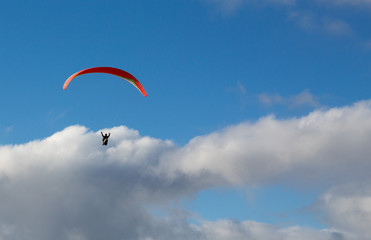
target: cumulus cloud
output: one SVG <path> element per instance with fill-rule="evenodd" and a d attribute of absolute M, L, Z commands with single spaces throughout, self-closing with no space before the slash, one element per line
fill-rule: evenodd
<path fill-rule="evenodd" d="M 330 190 L 321 197 L 316 206 L 324 216 L 324 220 L 331 222 L 331 224 L 339 228 L 360 233 L 364 236 L 370 236 L 371 232 L 370 228 L 371 222 L 371 188 L 368 182 L 364 183 L 350 183 L 335 187 Z"/>
<path fill-rule="evenodd" d="M 304 182 L 328 183 L 341 182 L 349 178 L 353 179 L 370 178 L 367 170 L 371 167 L 368 157 L 371 153 L 368 147 L 371 143 L 371 117 L 370 102 L 360 102 L 351 107 L 335 108 L 326 111 L 318 110 L 304 117 L 282 120 L 278 120 L 271 116 L 265 117 L 254 123 L 243 123 L 206 136 L 196 137 L 174 155 L 170 154 L 169 159 L 163 166 L 172 173 L 176 170 L 197 176 L 202 173 L 212 173 L 230 182 L 239 184 L 273 182 L 286 179 Z M 177 162 L 169 160 L 176 158 Z M 343 176 L 346 171 L 348 176 Z"/>
<path fill-rule="evenodd" d="M 12 146 L 1 146 L 0 151 L 0 222 L 0 239 L 118 239 L 123 237 L 127 239 L 137 239 L 142 235 L 144 240 L 147 235 L 156 236 L 157 229 L 166 228 L 177 228 L 175 224 L 159 221 L 153 222 L 151 215 L 144 209 L 152 204 L 165 204 L 178 196 L 188 192 L 191 184 L 185 183 L 190 180 L 181 176 L 174 181 L 170 182 L 152 173 L 151 166 L 155 166 L 161 152 L 173 150 L 174 146 L 171 142 L 152 138 L 139 136 L 138 132 L 124 127 L 113 128 L 109 130 L 115 133 L 110 140 L 110 148 L 103 148 L 100 144 L 100 133 L 89 132 L 84 126 L 71 126 L 45 139 L 33 141 L 25 144 Z M 174 239 L 174 235 L 170 235 L 169 239 Z"/>
<path fill-rule="evenodd" d="M 371 183 L 369 172 L 371 165 L 369 160 L 371 139 L 371 101 L 364 101 L 346 107 L 315 111 L 301 118 L 277 119 L 271 115 L 254 122 L 245 122 L 208 135 L 196 137 L 184 146 L 177 146 L 173 142 L 140 135 L 138 131 L 123 126 L 105 130 L 113 133 L 107 147 L 101 146 L 99 132 L 92 132 L 82 126 L 71 126 L 44 139 L 36 140 L 24 144 L 0 146 L 0 240 L 17 239 L 25 240 L 34 239 L 131 239 L 273 239 L 281 240 L 302 239 L 359 239 L 369 233 L 366 227 L 370 220 L 371 213 L 369 206 L 370 191 L 352 191 L 344 187 L 335 188 L 350 182 Z M 317 204 L 330 226 L 337 230 L 319 230 L 296 227 L 283 228 L 253 221 L 240 222 L 225 220 L 210 222 L 201 220 L 198 224 L 188 223 L 189 213 L 183 209 L 179 203 L 181 199 L 196 195 L 200 190 L 222 186 L 251 185 L 263 186 L 273 182 L 301 188 L 308 186 L 318 189 L 334 188 L 322 197 Z M 151 206 L 166 210 L 159 216 L 150 211 Z"/>

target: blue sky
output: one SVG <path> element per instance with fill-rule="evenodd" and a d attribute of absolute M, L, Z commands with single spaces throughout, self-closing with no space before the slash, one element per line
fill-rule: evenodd
<path fill-rule="evenodd" d="M 371 77 L 371 31 L 367 24 L 371 19 L 371 2 L 367 0 L 353 1 L 238 0 L 78 1 L 6 1 L 0 1 L 0 70 L 0 95 L 2 116 L 0 120 L 0 165 L 3 206 L 0 210 L 0 239 L 28 239 L 21 229 L 28 224 L 31 238 L 46 239 L 58 235 L 63 239 L 92 239 L 96 236 L 95 224 L 115 237 L 130 239 L 181 239 L 191 236 L 195 239 L 264 239 L 271 234 L 279 239 L 290 239 L 291 234 L 303 239 L 367 239 L 370 233 L 366 225 L 371 222 L 370 202 L 368 146 L 371 142 L 369 81 Z M 131 85 L 114 76 L 98 74 L 80 76 L 72 81 L 67 90 L 62 90 L 63 83 L 72 74 L 82 69 L 96 66 L 117 67 L 132 73 L 142 84 L 149 96 L 145 98 Z M 110 131 L 112 135 L 107 149 L 100 147 L 100 130 Z M 30 205 L 36 212 L 24 213 L 8 210 Z M 140 228 L 130 232 L 129 217 L 134 218 Z M 129 213 L 127 218 L 114 213 L 119 205 Z M 55 192 L 52 186 L 44 186 L 42 182 L 56 183 L 61 189 Z M 145 209 L 152 208 L 166 211 L 158 216 Z M 37 197 L 44 189 L 51 196 L 46 199 Z M 46 221 L 48 215 L 61 220 L 54 223 Z M 57 210 L 60 203 L 66 208 L 64 214 Z M 55 199 L 70 192 L 71 198 Z M 346 203 L 360 201 L 359 208 Z M 38 219 L 40 224 L 29 224 L 30 219 Z M 69 210 L 79 208 L 72 218 Z M 32 207 L 33 196 L 40 201 Z M 38 211 L 44 203 L 50 208 Z M 107 223 L 107 219 L 117 219 L 114 224 Z M 179 231 L 170 231 L 178 223 Z M 353 215 L 351 220 L 338 220 Z M 86 216 L 97 218 L 96 223 Z M 88 204 L 91 197 L 98 199 Z"/>

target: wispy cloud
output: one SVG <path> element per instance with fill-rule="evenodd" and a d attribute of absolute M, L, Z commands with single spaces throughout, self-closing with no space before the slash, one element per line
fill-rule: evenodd
<path fill-rule="evenodd" d="M 351 35 L 353 31 L 350 25 L 343 20 L 329 17 L 325 16 L 319 16 L 313 12 L 306 10 L 308 11 L 293 11 L 289 13 L 289 19 L 295 23 L 298 26 L 304 30 L 310 32 L 321 32 L 332 35 L 342 36 Z"/>
<path fill-rule="evenodd" d="M 229 14 L 240 8 L 242 6 L 246 5 L 251 4 L 259 6 L 281 5 L 288 6 L 295 5 L 296 1 L 297 0 L 201 0 L 206 2 L 215 6 L 221 11 L 225 13 Z"/>
<path fill-rule="evenodd" d="M 222 12 L 226 14 L 229 14 L 233 12 L 244 4 L 244 0 L 203 0 L 206 1 L 206 2 L 215 6 Z"/>
<path fill-rule="evenodd" d="M 279 105 L 285 105 L 290 107 L 294 107 L 309 106 L 315 108 L 321 107 L 321 105 L 316 97 L 307 90 L 304 90 L 304 91 L 298 94 L 299 95 L 294 95 L 286 98 L 281 96 L 277 94 L 273 94 L 273 95 L 263 93 L 258 95 L 258 98 L 261 103 L 268 106 Z"/>
<path fill-rule="evenodd" d="M 49 111 L 47 115 L 47 119 L 48 123 L 52 125 L 59 121 L 59 120 L 64 118 L 66 115 L 68 111 L 69 110 L 65 110 L 61 112 L 57 112 L 53 110 Z"/>
<path fill-rule="evenodd" d="M 318 0 L 316 1 L 322 4 L 337 6 L 347 6 L 362 7 L 360 8 L 367 7 L 371 7 L 371 1 L 369 0 Z"/>
<path fill-rule="evenodd" d="M 369 157 L 371 153 L 371 101 L 365 101 L 348 106 L 326 110 L 317 110 L 304 117 L 280 120 L 270 115 L 255 122 L 244 122 L 204 136 L 197 136 L 184 146 L 176 146 L 173 142 L 140 135 L 137 131 L 122 126 L 103 130 L 113 132 L 108 147 L 100 146 L 100 132 L 92 132 L 82 126 L 71 126 L 46 138 L 19 145 L 0 145 L 0 238 L 7 239 L 112 239 L 116 238 L 135 239 L 280 239 L 326 239 L 367 240 L 370 234 L 368 227 L 371 223 L 371 212 L 369 208 L 370 191 L 368 187 L 363 187 L 364 191 L 359 186 L 369 186 L 371 182 Z M 189 214 L 178 205 L 170 205 L 186 197 L 195 196 L 199 191 L 213 187 L 250 185 L 261 186 L 272 182 L 302 189 L 308 187 L 327 191 L 317 204 L 331 228 L 320 230 L 304 228 L 299 226 L 286 228 L 254 221 L 232 221 L 223 219 L 213 222 L 200 220 L 198 225 L 190 224 L 188 220 Z M 166 209 L 163 217 L 154 216 L 147 209 L 152 206 Z M 351 182 L 357 191 L 347 187 Z"/>
<path fill-rule="evenodd" d="M 5 128 L 4 127 L 4 132 L 7 134 L 11 133 L 12 131 L 13 133 L 14 127 L 12 124 L 11 126 L 9 126 Z"/>
<path fill-rule="evenodd" d="M 270 95 L 263 93 L 264 94 L 259 94 L 258 97 L 259 101 L 265 105 L 272 106 L 270 105 L 283 104 L 285 101 L 285 99 L 279 95 L 277 94 Z"/>
<path fill-rule="evenodd" d="M 322 23 L 322 25 L 325 31 L 328 33 L 335 35 L 348 35 L 352 34 L 353 31 L 350 25 L 344 21 L 339 19 L 323 18 Z"/>
<path fill-rule="evenodd" d="M 305 30 L 311 31 L 317 28 L 317 24 L 318 25 L 316 16 L 311 12 L 309 11 L 291 11 L 289 15 L 289 19 L 293 21 L 295 23 L 300 27 Z"/>
<path fill-rule="evenodd" d="M 263 7 L 275 5 L 287 6 L 290 8 L 285 8 L 289 17 L 287 18 L 302 29 L 309 32 L 315 32 L 337 36 L 348 36 L 354 34 L 353 28 L 351 26 L 348 22 L 340 17 L 334 17 L 330 14 L 325 12 L 321 13 L 303 5 L 294 0 L 264 0 L 260 1 L 256 0 L 203 0 L 216 7 L 222 12 L 227 15 L 232 13 L 244 6 L 251 5 L 249 6 Z M 367 0 L 332 0 L 328 1 L 322 0 L 317 0 L 318 5 L 337 6 L 351 6 L 363 8 L 366 7 L 371 7 L 371 1 Z"/>
<path fill-rule="evenodd" d="M 246 88 L 244 84 L 239 81 L 237 81 L 236 85 L 228 88 L 227 91 L 230 92 L 237 94 L 243 95 L 247 94 Z"/>
<path fill-rule="evenodd" d="M 369 41 L 365 41 L 362 45 L 363 48 L 367 50 L 371 50 L 371 40 L 367 40 Z"/>

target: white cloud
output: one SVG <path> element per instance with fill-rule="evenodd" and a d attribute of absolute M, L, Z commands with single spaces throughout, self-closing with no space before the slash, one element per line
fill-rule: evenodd
<path fill-rule="evenodd" d="M 0 225 L 2 230 L 0 234 L 0 239 L 115 239 L 125 235 L 129 239 L 135 239 L 142 230 L 153 227 L 151 217 L 143 208 L 148 204 L 164 204 L 185 191 L 191 184 L 182 185 L 188 180 L 180 178 L 172 182 L 162 181 L 160 176 L 152 175 L 150 166 L 155 166 L 160 152 L 169 151 L 174 147 L 172 142 L 139 136 L 138 132 L 122 127 L 111 129 L 114 133 L 110 140 L 110 148 L 103 148 L 100 143 L 100 133 L 88 132 L 86 128 L 79 126 L 72 126 L 45 139 L 14 146 L 9 145 L 0 147 Z"/>
<path fill-rule="evenodd" d="M 195 195 L 201 190 L 211 187 L 279 183 L 302 188 L 309 185 L 313 188 L 322 189 L 353 182 L 362 182 L 367 185 L 371 182 L 369 157 L 371 153 L 371 102 L 365 101 L 350 106 L 322 111 L 315 111 L 304 117 L 280 120 L 270 116 L 253 123 L 242 123 L 208 135 L 196 137 L 183 147 L 176 146 L 171 141 L 142 136 L 136 131 L 122 126 L 104 130 L 112 133 L 108 147 L 101 146 L 99 132 L 92 132 L 82 126 L 71 126 L 47 138 L 23 144 L 0 146 L 0 240 L 19 239 L 57 239 L 166 239 L 275 239 L 279 240 L 310 239 L 358 240 L 369 233 L 365 225 L 370 219 L 369 191 L 351 191 L 341 188 L 329 191 L 318 203 L 329 224 L 338 230 L 320 230 L 297 227 L 282 228 L 277 226 L 251 221 L 238 222 L 226 220 L 211 222 L 201 221 L 199 225 L 192 225 L 187 221 L 189 214 L 176 204 L 182 198 Z M 148 209 L 152 206 L 167 209 L 164 217 L 153 216 Z"/>
<path fill-rule="evenodd" d="M 162 161 L 164 171 L 173 173 L 177 170 L 193 176 L 212 174 L 234 184 L 258 184 L 269 182 L 285 181 L 317 184 L 323 186 L 327 184 L 341 183 L 350 179 L 371 179 L 367 170 L 371 167 L 371 163 L 368 157 L 371 153 L 369 146 L 371 142 L 371 115 L 370 102 L 361 102 L 350 107 L 336 108 L 325 111 L 315 111 L 305 117 L 282 120 L 278 120 L 271 116 L 261 119 L 255 123 L 243 123 L 209 135 L 194 138 L 183 148 L 168 156 L 168 161 Z M 343 172 L 347 172 L 346 177 Z"/>
<path fill-rule="evenodd" d="M 365 236 L 371 236 L 371 188 L 368 181 L 367 183 L 352 183 L 333 188 L 323 195 L 317 205 L 320 211 L 323 211 L 325 220 L 329 222 L 334 226 L 350 231 L 360 233 Z"/>

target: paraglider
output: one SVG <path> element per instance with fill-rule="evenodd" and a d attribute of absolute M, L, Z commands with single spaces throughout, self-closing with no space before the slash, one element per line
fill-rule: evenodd
<path fill-rule="evenodd" d="M 143 96 L 147 96 L 147 94 L 140 82 L 132 75 L 129 73 L 123 70 L 117 68 L 109 67 L 92 67 L 94 68 L 90 68 L 79 71 L 70 76 L 65 82 L 63 86 L 63 90 L 65 90 L 71 81 L 78 76 L 85 74 L 92 73 L 105 73 L 114 75 L 122 78 L 134 85 L 143 95 Z"/>
<path fill-rule="evenodd" d="M 108 143 L 108 139 L 110 136 L 110 132 L 109 134 L 105 133 L 104 135 L 101 131 L 102 139 L 102 145 L 107 145 Z"/>
<path fill-rule="evenodd" d="M 102 73 L 111 74 L 120 77 L 129 82 L 133 85 L 141 92 L 143 96 L 147 96 L 147 94 L 140 82 L 132 75 L 129 73 L 123 70 L 117 68 L 109 67 L 92 67 L 94 68 L 90 68 L 84 69 L 75 73 L 68 78 L 65 82 L 63 86 L 63 90 L 65 90 L 72 80 L 78 76 L 91 73 Z M 108 137 L 109 139 L 111 133 L 105 134 L 104 135 L 101 131 L 102 139 L 102 145 L 106 146 L 108 143 Z"/>

